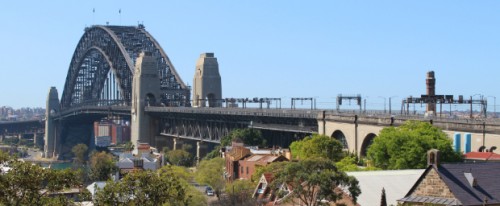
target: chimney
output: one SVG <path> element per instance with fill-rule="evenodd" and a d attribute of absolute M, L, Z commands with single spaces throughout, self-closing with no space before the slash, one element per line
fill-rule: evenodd
<path fill-rule="evenodd" d="M 439 165 L 440 155 L 440 151 L 436 149 L 432 149 L 427 152 L 427 160 L 428 166 L 432 166 L 431 165 L 437 168 Z"/>
<path fill-rule="evenodd" d="M 429 71 L 428 73 L 427 71 L 426 86 L 426 92 L 429 97 L 430 98 L 432 98 L 434 95 L 435 97 L 435 86 L 436 80 L 434 75 L 434 71 Z M 431 102 L 427 103 L 426 113 L 428 114 L 435 115 L 436 111 L 436 106 L 435 102 Z"/>

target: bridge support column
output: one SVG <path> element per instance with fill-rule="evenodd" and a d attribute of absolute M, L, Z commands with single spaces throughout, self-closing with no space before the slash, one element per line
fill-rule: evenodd
<path fill-rule="evenodd" d="M 204 141 L 197 141 L 196 158 L 196 165 L 198 165 L 200 161 L 202 155 L 202 151 L 204 153 L 206 153 L 207 145 L 202 142 Z"/>
<path fill-rule="evenodd" d="M 57 131 L 56 133 L 57 128 L 56 124 L 53 119 L 52 114 L 59 112 L 60 108 L 58 94 L 56 87 L 51 87 L 49 91 L 46 103 L 46 119 L 45 124 L 44 147 L 44 158 L 52 158 L 55 156 L 57 141 Z"/>
<path fill-rule="evenodd" d="M 158 76 L 158 72 L 156 60 L 149 52 L 142 52 L 136 60 L 135 71 L 133 78 L 132 90 L 131 127 L 131 140 L 135 148 L 138 148 L 139 143 L 147 143 L 151 145 L 156 142 L 154 140 L 156 130 L 153 129 L 154 122 L 149 115 L 145 114 L 144 109 L 147 106 L 153 106 L 157 104 L 157 99 L 161 100 L 160 84 L 160 80 Z"/>

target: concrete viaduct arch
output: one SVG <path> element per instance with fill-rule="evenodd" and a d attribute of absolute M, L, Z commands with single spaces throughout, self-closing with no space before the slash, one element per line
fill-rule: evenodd
<path fill-rule="evenodd" d="M 403 118 L 379 117 L 363 116 L 359 117 L 351 114 L 328 114 L 324 112 L 319 114 L 318 119 L 318 133 L 324 135 L 340 140 L 345 139 L 345 145 L 347 145 L 347 150 L 361 156 L 366 156 L 367 149 L 372 142 L 379 134 L 382 129 L 389 126 L 398 126 L 403 124 L 407 120 Z M 495 124 L 453 121 L 433 120 L 422 120 L 432 122 L 430 123 L 442 129 L 451 140 L 456 132 L 461 133 L 461 152 L 465 151 L 464 145 L 465 139 L 464 140 L 465 133 L 471 133 L 471 151 L 477 151 L 484 144 L 485 148 L 490 148 L 494 146 L 500 147 L 500 130 Z"/>

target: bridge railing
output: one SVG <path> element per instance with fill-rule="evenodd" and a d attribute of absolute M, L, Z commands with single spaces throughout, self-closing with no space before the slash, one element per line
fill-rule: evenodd
<path fill-rule="evenodd" d="M 302 109 L 298 110 L 284 109 L 270 109 L 240 108 L 200 108 L 178 107 L 155 107 L 151 106 L 145 108 L 145 112 L 165 112 L 188 113 L 195 113 L 212 114 L 235 115 L 244 115 L 263 116 L 282 117 L 305 118 L 317 118 L 318 113 L 321 110 L 308 110 Z"/>

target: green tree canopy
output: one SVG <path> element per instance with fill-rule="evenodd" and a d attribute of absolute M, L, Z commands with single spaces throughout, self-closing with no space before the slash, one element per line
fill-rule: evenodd
<path fill-rule="evenodd" d="M 84 163 L 86 158 L 85 159 L 86 152 L 87 154 L 88 149 L 87 145 L 83 144 L 76 144 L 72 149 L 72 151 L 75 156 L 75 160 L 74 160 L 76 164 L 82 164 Z"/>
<path fill-rule="evenodd" d="M 312 137 L 306 137 L 302 140 L 293 142 L 290 146 L 290 149 L 292 153 L 292 158 L 296 159 L 319 158 L 326 158 L 335 161 L 339 161 L 344 156 L 342 143 L 335 139 L 324 135 L 314 134 L 313 133 Z"/>
<path fill-rule="evenodd" d="M 134 150 L 134 146 L 132 142 L 126 142 L 124 146 L 124 150 L 127 151 L 133 151 Z"/>
<path fill-rule="evenodd" d="M 171 150 L 166 153 L 166 157 L 168 161 L 169 162 L 174 165 L 178 166 L 182 166 L 189 167 L 193 165 L 193 155 L 187 151 L 182 149 L 181 150 L 177 149 L 179 150 Z"/>
<path fill-rule="evenodd" d="M 164 170 L 160 173 L 149 170 L 137 171 L 129 173 L 119 181 L 115 182 L 111 180 L 108 180 L 106 186 L 101 190 L 96 193 L 96 205 L 142 205 L 146 206 L 159 205 L 189 205 L 189 198 L 186 194 L 186 188 L 182 185 L 177 176 L 167 170 Z"/>
<path fill-rule="evenodd" d="M 109 179 L 110 175 L 118 169 L 116 165 L 112 155 L 107 153 L 103 151 L 104 152 L 97 152 L 93 153 L 90 159 L 90 176 L 92 180 L 99 181 L 104 181 Z"/>
<path fill-rule="evenodd" d="M 192 206 L 203 206 L 207 205 L 207 199 L 204 193 L 203 193 L 190 184 L 193 178 L 193 173 L 185 167 L 170 165 L 166 165 L 168 166 L 164 166 L 157 171 L 160 175 L 171 175 L 175 176 L 183 187 L 186 188 L 186 197 L 189 198 L 189 205 Z"/>
<path fill-rule="evenodd" d="M 266 146 L 267 142 L 262 136 L 260 130 L 253 129 L 249 128 L 244 128 L 246 129 L 236 129 L 230 132 L 228 136 L 221 138 L 221 146 L 223 147 L 231 145 L 231 143 L 234 139 L 238 138 L 242 140 L 245 145 L 258 146 L 262 146 L 262 147 Z"/>
<path fill-rule="evenodd" d="M 389 127 L 382 129 L 378 137 L 375 138 L 372 145 L 368 149 L 368 159 L 372 160 L 373 164 L 377 167 L 385 169 L 410 169 L 425 168 L 427 163 L 426 159 L 427 151 L 434 148 L 441 151 L 441 162 L 453 162 L 460 161 L 461 158 L 459 153 L 453 151 L 451 139 L 448 138 L 447 135 L 438 128 L 426 122 L 416 121 L 407 121 L 399 127 Z"/>
<path fill-rule="evenodd" d="M 342 198 L 342 191 L 337 189 L 338 186 L 347 187 L 354 201 L 355 201 L 361 192 L 357 180 L 353 177 L 347 175 L 343 172 L 337 169 L 334 162 L 332 160 L 323 158 L 312 158 L 294 162 L 289 162 L 280 172 L 276 173 L 272 184 L 272 188 L 279 188 L 280 185 L 287 184 L 293 188 L 293 192 L 289 197 L 288 201 L 292 201 L 296 198 L 306 205 L 313 206 L 320 204 L 322 204 L 316 200 L 325 200 L 331 203 L 335 203 Z"/>
<path fill-rule="evenodd" d="M 214 158 L 209 160 L 202 160 L 197 168 L 195 175 L 195 180 L 202 184 L 206 184 L 212 187 L 215 191 L 217 197 L 220 197 L 220 194 L 225 184 L 225 180 L 223 175 L 224 173 L 224 167 L 225 161 L 221 158 Z"/>
<path fill-rule="evenodd" d="M 28 162 L 21 162 L 12 157 L 10 157 L 0 151 L 0 164 L 8 165 L 11 169 L 7 172 L 3 174 L 0 174 L 0 205 L 69 205 L 72 200 L 51 195 L 53 194 L 67 188 L 79 187 L 81 183 L 79 178 L 77 172 L 69 169 L 63 170 L 56 170 L 46 169 Z"/>

